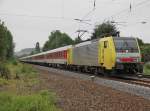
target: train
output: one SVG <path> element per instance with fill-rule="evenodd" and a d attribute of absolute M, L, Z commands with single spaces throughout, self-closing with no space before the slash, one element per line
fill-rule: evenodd
<path fill-rule="evenodd" d="M 74 71 L 89 72 L 93 74 L 108 74 L 112 75 L 113 74 L 120 74 L 124 73 L 131 74 L 138 74 L 143 72 L 143 66 L 141 60 L 141 54 L 138 42 L 136 38 L 130 37 L 117 37 L 109 36 L 111 37 L 106 37 L 93 40 L 87 41 L 73 45 L 70 45 L 58 48 L 44 52 L 24 57 L 20 58 L 20 61 L 33 64 L 42 65 L 46 65 L 44 66 L 59 68 L 66 69 Z"/>

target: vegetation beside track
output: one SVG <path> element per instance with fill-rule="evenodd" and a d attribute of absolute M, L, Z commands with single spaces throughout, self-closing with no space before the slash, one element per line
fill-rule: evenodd
<path fill-rule="evenodd" d="M 30 65 L 24 64 L 13 60 L 10 62 L 5 62 L 2 67 L 8 70 L 9 74 L 8 73 L 9 77 L 8 78 L 2 77 L 0 77 L 0 111 L 59 111 L 59 110 L 55 105 L 56 100 L 54 99 L 56 98 L 54 93 L 48 91 L 41 88 L 35 89 L 35 87 L 38 87 L 39 81 L 39 74 L 37 70 L 35 69 Z"/>
<path fill-rule="evenodd" d="M 146 63 L 144 66 L 144 74 L 146 75 L 150 75 L 150 63 Z"/>
<path fill-rule="evenodd" d="M 0 93 L 0 111 L 57 111 L 57 109 L 54 104 L 55 102 L 55 98 L 54 98 L 55 96 L 47 91 L 43 91 L 37 94 L 25 95 L 19 95 L 8 93 Z"/>

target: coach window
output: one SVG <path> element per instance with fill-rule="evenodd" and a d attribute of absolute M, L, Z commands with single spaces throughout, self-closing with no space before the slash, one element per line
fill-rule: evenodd
<path fill-rule="evenodd" d="M 62 56 L 62 52 L 60 52 L 60 58 Z"/>
<path fill-rule="evenodd" d="M 104 48 L 107 48 L 108 46 L 108 41 L 104 41 Z"/>
<path fill-rule="evenodd" d="M 61 52 L 59 52 L 59 57 L 61 57 Z"/>

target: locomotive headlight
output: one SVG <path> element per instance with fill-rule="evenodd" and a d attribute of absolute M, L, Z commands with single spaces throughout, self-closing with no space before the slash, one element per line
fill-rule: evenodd
<path fill-rule="evenodd" d="M 120 62 L 120 58 L 118 58 L 117 57 L 116 62 Z"/>
<path fill-rule="evenodd" d="M 138 63 L 140 61 L 138 57 L 137 60 Z"/>

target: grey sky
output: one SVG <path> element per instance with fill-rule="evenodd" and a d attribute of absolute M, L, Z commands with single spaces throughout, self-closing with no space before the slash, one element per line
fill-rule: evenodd
<path fill-rule="evenodd" d="M 16 49 L 17 51 L 21 49 L 26 48 L 34 47 L 36 42 L 38 41 L 42 44 L 47 40 L 49 35 L 51 31 L 56 30 L 60 30 L 67 33 L 74 39 L 77 35 L 76 30 L 79 29 L 79 22 L 72 20 L 76 18 L 81 18 L 87 14 L 87 13 L 93 9 L 93 0 L 0 0 L 0 18 L 5 22 L 7 26 L 11 31 L 14 37 L 14 40 L 16 44 Z M 146 2 L 139 4 L 140 3 L 147 0 L 96 0 L 96 9 L 88 16 L 84 19 L 91 19 L 90 23 L 93 25 L 80 24 L 81 29 L 87 29 L 90 33 L 85 35 L 84 39 L 89 37 L 95 25 L 101 23 L 105 20 L 114 20 L 118 22 L 127 22 L 117 26 L 121 31 L 121 36 L 134 36 L 142 38 L 146 42 L 150 42 L 150 38 L 149 37 L 150 33 L 149 28 L 150 30 L 150 2 Z M 130 12 L 129 8 L 131 1 L 133 10 Z M 118 14 L 117 13 L 125 9 L 129 9 Z M 146 24 L 141 24 L 142 21 L 146 21 Z M 113 18 L 110 16 L 117 14 Z"/>

